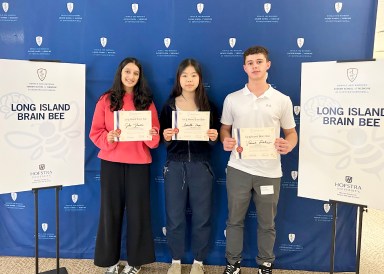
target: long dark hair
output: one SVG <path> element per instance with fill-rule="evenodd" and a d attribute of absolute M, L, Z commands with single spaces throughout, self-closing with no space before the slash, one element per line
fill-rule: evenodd
<path fill-rule="evenodd" d="M 185 69 L 189 66 L 192 66 L 196 71 L 199 76 L 199 84 L 195 92 L 195 103 L 199 110 L 204 111 L 208 111 L 210 110 L 210 106 L 208 98 L 203 84 L 203 80 L 201 67 L 199 63 L 195 60 L 190 58 L 182 61 L 179 65 L 176 75 L 175 82 L 170 95 L 170 98 L 175 98 L 181 95 L 182 93 L 182 88 L 180 84 L 180 79 L 181 75 Z"/>
<path fill-rule="evenodd" d="M 132 57 L 128 57 L 121 61 L 116 71 L 113 82 L 112 87 L 106 92 L 102 96 L 107 95 L 110 102 L 110 110 L 113 111 L 121 110 L 123 106 L 123 99 L 125 92 L 123 85 L 121 81 L 121 73 L 123 69 L 127 64 L 132 63 L 136 65 L 139 69 L 139 77 L 138 81 L 133 90 L 134 95 L 133 97 L 134 105 L 136 110 L 146 110 L 153 101 L 153 96 L 144 76 L 143 70 L 141 65 L 137 59 Z"/>

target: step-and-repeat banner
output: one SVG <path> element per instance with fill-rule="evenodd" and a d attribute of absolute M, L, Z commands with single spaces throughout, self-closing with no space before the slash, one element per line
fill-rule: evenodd
<path fill-rule="evenodd" d="M 184 58 L 193 57 L 202 63 L 204 83 L 210 98 L 221 109 L 226 94 L 243 87 L 247 79 L 242 67 L 244 50 L 253 45 L 263 45 L 269 48 L 272 64 L 268 80 L 271 85 L 292 98 L 295 118 L 299 131 L 301 67 L 302 62 L 362 59 L 372 59 L 377 0 L 335 1 L 302 0 L 294 1 L 223 0 L 151 1 L 138 0 L 94 1 L 30 1 L 4 0 L 0 8 L 0 58 L 26 60 L 36 59 L 60 61 L 64 63 L 86 64 L 85 136 L 89 131 L 95 104 L 99 96 L 110 87 L 119 62 L 129 55 L 141 60 L 145 74 L 153 91 L 156 105 L 159 111 L 170 92 L 179 62 Z M 331 245 L 332 217 L 329 203 L 319 200 L 297 197 L 299 146 L 291 154 L 282 157 L 283 174 L 277 221 L 277 238 L 275 246 L 277 268 L 329 271 L 329 256 Z M 96 147 L 85 137 L 85 185 L 64 187 L 60 196 L 61 256 L 73 258 L 92 258 L 98 221 L 99 201 L 99 163 Z M 0 255 L 34 256 L 33 192 L 26 191 L 0 194 Z M 225 264 L 225 226 L 227 211 L 225 168 L 229 155 L 217 143 L 213 156 L 213 167 L 215 174 L 212 248 L 205 263 L 221 265 Z M 162 144 L 153 154 L 151 193 L 153 233 L 158 261 L 170 262 L 170 255 L 166 243 L 163 170 L 166 150 Z M 337 237 L 335 271 L 353 271 L 355 266 L 356 209 L 345 205 L 338 208 Z M 40 191 L 39 228 L 40 256 L 55 257 L 55 239 L 54 190 Z M 257 251 L 256 234 L 257 218 L 254 206 L 250 205 L 246 220 L 243 265 L 254 266 Z M 184 262 L 191 262 L 192 257 L 189 244 Z M 2 110 L 6 98 L 0 97 L 0 115 L 7 115 Z M 18 82 L 24 75 L 20 74 L 13 81 Z M 1 163 L 7 161 L 2 152 Z M 0 183 L 5 183 L 2 175 Z"/>

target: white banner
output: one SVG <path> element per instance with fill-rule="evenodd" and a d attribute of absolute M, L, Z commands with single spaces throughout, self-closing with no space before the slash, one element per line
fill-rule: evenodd
<path fill-rule="evenodd" d="M 379 209 L 384 209 L 384 129 L 384 79 L 383 75 L 384 67 L 384 61 L 343 62 L 302 63 L 300 129 L 300 145 L 298 183 L 298 196 L 328 201 L 333 200 L 362 205 Z"/>
<path fill-rule="evenodd" d="M 64 186 L 82 184 L 84 183 L 84 159 L 85 89 L 85 65 L 49 62 L 38 62 L 0 59 L 0 126 L 1 130 L 0 137 L 1 162 L 0 167 L 0 193 L 6 193 L 30 190 L 34 188 L 62 185 Z"/>

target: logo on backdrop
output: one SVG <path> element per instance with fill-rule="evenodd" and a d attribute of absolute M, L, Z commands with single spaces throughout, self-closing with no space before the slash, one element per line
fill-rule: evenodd
<path fill-rule="evenodd" d="M 291 176 L 293 180 L 296 180 L 298 176 L 298 171 L 291 171 Z"/>
<path fill-rule="evenodd" d="M 204 9 L 204 4 L 202 3 L 198 3 L 197 6 L 197 10 L 200 15 L 203 11 Z"/>
<path fill-rule="evenodd" d="M 165 47 L 168 48 L 169 48 L 169 47 L 171 43 L 171 38 L 168 37 L 164 38 L 164 41 L 163 39 Z"/>
<path fill-rule="evenodd" d="M 284 189 L 290 189 L 297 190 L 298 186 L 297 177 L 298 179 L 298 171 L 296 170 L 292 170 L 290 173 L 291 179 L 293 180 L 281 180 L 281 188 Z"/>
<path fill-rule="evenodd" d="M 299 38 L 297 38 L 297 44 L 299 48 L 302 48 L 304 44 L 305 39 L 301 37 Z"/>
<path fill-rule="evenodd" d="M 292 49 L 287 52 L 288 57 L 301 58 L 308 58 L 312 57 L 312 51 L 309 49 L 304 49 L 305 39 L 304 37 L 298 37 L 296 40 L 296 48 Z M 305 48 L 307 48 L 306 46 Z"/>
<path fill-rule="evenodd" d="M 61 22 L 65 22 L 76 23 L 82 22 L 82 18 L 80 14 L 72 14 L 74 10 L 74 3 L 72 2 L 67 2 L 66 5 L 66 9 L 69 13 L 69 15 L 66 11 L 65 13 L 60 15 L 59 17 L 59 21 Z"/>
<path fill-rule="evenodd" d="M 0 22 L 14 22 L 18 21 L 18 16 L 16 14 L 8 13 L 10 6 L 8 2 L 3 2 L 2 4 L 2 8 L 4 12 L 5 13 L 0 13 Z"/>
<path fill-rule="evenodd" d="M 42 223 L 41 226 L 42 231 L 43 231 L 42 233 L 38 233 L 38 235 L 39 239 L 50 240 L 55 240 L 55 238 L 56 238 L 54 233 L 49 233 L 48 230 L 49 226 L 48 223 Z"/>
<path fill-rule="evenodd" d="M 134 3 L 131 5 L 132 11 L 135 15 L 138 11 L 139 7 L 138 3 Z"/>
<path fill-rule="evenodd" d="M 294 243 L 297 239 L 295 233 L 289 233 L 287 238 L 288 242 L 289 243 L 284 243 L 279 246 L 279 249 L 284 252 L 299 252 L 303 251 L 303 246 L 299 244 L 294 244 Z"/>
<path fill-rule="evenodd" d="M 259 9 L 261 10 L 255 18 L 255 23 L 264 23 L 262 24 L 269 23 L 279 23 L 280 18 L 279 17 L 278 15 L 274 14 L 272 16 L 271 12 L 272 8 L 272 4 L 268 2 L 267 2 L 263 4 L 263 10 Z"/>
<path fill-rule="evenodd" d="M 332 7 L 330 3 L 329 5 L 329 10 L 328 14 L 324 17 L 325 23 L 350 23 L 352 18 L 350 15 L 346 14 L 342 14 L 343 4 L 342 2 L 336 2 Z M 335 12 L 336 10 L 336 14 Z"/>
<path fill-rule="evenodd" d="M 51 51 L 49 48 L 45 47 L 41 47 L 43 43 L 43 37 L 41 36 L 36 36 L 35 38 L 35 42 L 38 47 L 32 47 L 28 50 L 28 54 L 33 55 L 51 55 Z"/>
<path fill-rule="evenodd" d="M 264 10 L 267 15 L 270 11 L 271 9 L 271 3 L 264 3 Z"/>
<path fill-rule="evenodd" d="M 96 48 L 92 51 L 92 55 L 96 56 L 113 57 L 116 55 L 116 51 L 107 47 L 108 43 L 108 38 L 104 36 L 103 36 L 99 38 L 99 42 L 101 46 L 101 49 L 100 47 Z"/>
<path fill-rule="evenodd" d="M 9 3 L 5 2 L 3 2 L 2 5 L 3 10 L 6 14 L 8 11 L 9 7 Z"/>
<path fill-rule="evenodd" d="M 234 37 L 230 38 L 229 39 L 229 44 L 231 48 L 234 48 L 236 44 L 236 38 L 232 38 Z"/>
<path fill-rule="evenodd" d="M 64 211 L 69 212 L 75 212 L 86 211 L 87 207 L 86 205 L 79 203 L 79 195 L 75 193 L 74 192 L 71 196 L 70 195 L 71 199 L 70 201 L 73 203 L 68 202 L 70 203 L 65 204 L 64 209 Z"/>
<path fill-rule="evenodd" d="M 144 15 L 138 15 L 139 9 L 139 4 L 137 3 L 132 3 L 131 5 L 131 9 L 132 13 L 130 13 L 124 16 L 123 21 L 125 23 L 147 23 L 148 18 Z M 133 12 L 133 16 L 132 14 Z"/>
<path fill-rule="evenodd" d="M 295 234 L 291 233 L 288 235 L 289 242 L 290 241 L 292 244 L 295 240 Z"/>
<path fill-rule="evenodd" d="M 212 23 L 212 18 L 211 16 L 206 14 L 204 16 L 203 14 L 205 6 L 205 4 L 201 2 L 200 2 L 196 4 L 196 9 L 195 9 L 193 14 L 191 14 L 188 18 L 188 22 L 191 23 Z M 196 15 L 196 11 L 197 9 L 197 13 Z"/>
<path fill-rule="evenodd" d="M 162 232 L 165 237 L 167 235 L 167 231 L 166 227 L 162 227 Z"/>
<path fill-rule="evenodd" d="M 43 68 L 39 68 L 37 71 L 38 79 L 39 77 L 40 81 L 44 81 L 45 77 L 46 79 L 47 74 L 47 70 Z"/>
<path fill-rule="evenodd" d="M 325 203 L 323 206 L 324 212 L 327 213 L 330 211 L 330 207 L 331 207 L 329 203 Z"/>
<path fill-rule="evenodd" d="M 228 40 L 227 45 L 225 49 L 221 50 L 220 55 L 220 57 L 242 57 L 243 53 L 243 51 L 241 50 L 235 49 L 237 42 L 237 41 L 236 37 L 230 37 Z M 228 44 L 229 46 L 230 49 L 228 49 Z"/>
<path fill-rule="evenodd" d="M 314 221 L 317 222 L 331 222 L 333 220 L 333 216 L 332 214 L 328 214 L 331 208 L 331 205 L 328 203 L 324 203 L 322 209 L 322 211 L 315 215 L 314 216 Z"/>
<path fill-rule="evenodd" d="M 354 82 L 357 77 L 358 73 L 358 69 L 356 68 L 348 68 L 347 71 L 347 76 L 350 82 Z"/>
<path fill-rule="evenodd" d="M 299 115 L 301 110 L 301 107 L 299 106 L 294 106 L 294 111 L 295 115 Z"/>
<path fill-rule="evenodd" d="M 104 49 L 106 47 L 108 40 L 106 37 L 101 37 L 100 40 L 101 45 Z"/>
<path fill-rule="evenodd" d="M 41 46 L 43 41 L 43 37 L 42 36 L 38 36 L 35 38 L 36 44 L 40 47 Z"/>
<path fill-rule="evenodd" d="M 4 204 L 5 208 L 9 209 L 10 210 L 22 210 L 26 208 L 25 204 L 21 202 L 16 202 L 16 201 L 18 198 L 18 194 L 16 192 L 12 192 L 11 194 L 10 192 L 11 201 L 9 202 L 6 201 Z"/>
<path fill-rule="evenodd" d="M 345 176 L 345 182 L 348 183 L 352 183 L 352 179 L 353 180 L 351 176 Z"/>
<path fill-rule="evenodd" d="M 335 5 L 335 9 L 337 13 L 340 13 L 341 9 L 342 11 L 343 3 L 341 2 L 336 2 Z"/>
<path fill-rule="evenodd" d="M 172 39 L 169 37 L 165 37 L 163 40 L 163 47 L 165 47 L 165 49 L 158 49 L 155 53 L 157 57 L 178 57 L 179 53 L 179 51 L 175 49 L 170 49 L 172 43 Z"/>
<path fill-rule="evenodd" d="M 67 9 L 69 13 L 72 13 L 74 7 L 74 3 L 70 2 L 68 2 L 67 5 Z"/>

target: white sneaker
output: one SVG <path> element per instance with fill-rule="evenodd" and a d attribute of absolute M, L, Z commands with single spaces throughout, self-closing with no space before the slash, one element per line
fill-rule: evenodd
<path fill-rule="evenodd" d="M 108 268 L 107 269 L 105 273 L 106 274 L 118 274 L 119 267 L 119 263 L 116 264 Z"/>
<path fill-rule="evenodd" d="M 205 273 L 203 265 L 201 265 L 197 263 L 193 263 L 192 266 L 190 273 L 191 274 L 203 274 Z"/>
<path fill-rule="evenodd" d="M 181 264 L 177 263 L 172 263 L 169 269 L 168 270 L 167 274 L 181 274 Z"/>
<path fill-rule="evenodd" d="M 141 267 L 139 266 L 132 266 L 126 265 L 121 273 L 122 274 L 136 274 L 140 272 L 141 271 Z"/>

